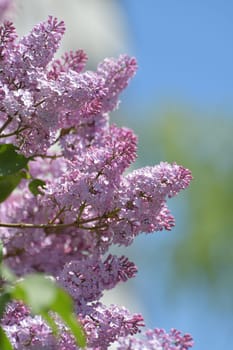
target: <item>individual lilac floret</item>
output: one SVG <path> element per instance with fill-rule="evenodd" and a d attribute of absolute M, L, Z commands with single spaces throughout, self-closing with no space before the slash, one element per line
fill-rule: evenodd
<path fill-rule="evenodd" d="M 191 348 L 194 343 L 192 337 L 188 334 L 181 335 L 181 332 L 175 329 L 171 329 L 170 333 L 167 333 L 165 330 L 156 328 L 157 329 L 145 331 L 144 338 L 136 338 L 131 337 L 123 338 L 119 340 L 119 345 L 116 350 L 187 350 Z"/>

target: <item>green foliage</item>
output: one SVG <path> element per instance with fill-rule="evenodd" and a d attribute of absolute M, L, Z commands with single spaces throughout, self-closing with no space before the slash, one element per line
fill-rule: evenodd
<path fill-rule="evenodd" d="M 0 176 L 5 176 L 17 173 L 22 169 L 26 168 L 26 167 L 28 163 L 29 159 L 25 158 L 24 156 L 17 153 L 17 149 L 14 145 L 10 144 L 1 144 L 0 147 Z"/>
<path fill-rule="evenodd" d="M 31 160 L 24 157 L 24 156 L 17 153 L 17 149 L 14 145 L 10 144 L 0 144 L 0 203 L 6 200 L 13 190 L 18 186 L 20 182 L 23 178 L 27 177 L 27 173 L 25 171 L 27 168 L 28 161 Z"/>
<path fill-rule="evenodd" d="M 174 287 L 177 291 L 183 286 L 199 283 L 206 286 L 209 296 L 215 306 L 225 305 L 229 309 L 233 308 L 232 290 L 233 286 L 232 268 L 233 264 L 233 237 L 232 233 L 233 219 L 232 211 L 233 205 L 233 160 L 232 156 L 233 144 L 233 121 L 228 117 L 214 115 L 210 116 L 198 116 L 191 112 L 183 109 L 172 108 L 165 111 L 155 111 L 148 113 L 151 117 L 142 125 L 135 116 L 131 123 L 139 135 L 139 165 L 154 164 L 164 159 L 170 162 L 176 162 L 183 165 L 191 170 L 194 178 L 189 189 L 184 195 L 186 202 L 186 208 L 181 209 L 183 214 L 185 211 L 185 217 L 177 218 L 177 222 L 183 222 L 179 230 L 179 244 L 172 245 L 169 253 L 172 257 L 171 281 L 174 294 Z M 159 259 L 160 251 L 156 251 L 157 257 Z"/>
<path fill-rule="evenodd" d="M 23 177 L 24 179 L 24 173 L 20 171 L 20 172 L 13 174 L 4 176 L 0 176 L 0 202 L 1 202 L 5 201 L 12 192 L 19 184 L 22 179 Z"/>
<path fill-rule="evenodd" d="M 0 338 L 1 350 L 13 350 L 13 348 L 4 331 L 0 326 Z"/>
<path fill-rule="evenodd" d="M 1 240 L 0 241 L 0 265 L 1 265 L 3 257 L 3 244 Z"/>
<path fill-rule="evenodd" d="M 11 294 L 9 292 L 5 292 L 5 291 L 1 293 L 0 294 L 0 318 L 1 318 L 3 314 L 8 303 L 9 303 L 11 299 Z"/>
<path fill-rule="evenodd" d="M 191 282 L 196 276 L 196 280 L 203 276 L 206 283 L 219 294 L 220 289 L 233 286 L 233 277 L 230 267 L 233 263 L 233 252 L 231 248 L 233 243 L 232 230 L 233 219 L 232 215 L 233 195 L 233 160 L 229 150 L 233 148 L 233 141 L 232 137 L 233 125 L 232 120 L 221 117 L 221 119 L 214 117 L 210 118 L 206 117 L 201 119 L 178 116 L 171 113 L 166 115 L 159 130 L 161 142 L 163 139 L 163 147 L 168 161 L 176 160 L 192 170 L 194 180 L 188 192 L 188 220 L 186 224 L 186 232 L 181 244 L 176 246 L 173 257 L 177 272 L 181 280 Z"/>

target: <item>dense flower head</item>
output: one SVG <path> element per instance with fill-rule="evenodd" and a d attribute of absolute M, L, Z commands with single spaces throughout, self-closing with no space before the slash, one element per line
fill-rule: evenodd
<path fill-rule="evenodd" d="M 15 303 L 9 305 L 2 320 L 2 324 L 10 339 L 13 345 L 15 350 L 78 350 L 73 337 L 69 332 L 67 328 L 58 318 L 54 316 L 54 320 L 61 331 L 61 336 L 56 338 L 49 327 L 40 316 L 35 316 L 31 315 L 28 309 L 21 304 Z M 87 349 L 98 349 L 105 350 L 120 337 L 126 337 L 137 333 L 144 324 L 143 317 L 139 314 L 131 314 L 126 308 L 113 305 L 107 307 L 100 303 L 93 303 L 89 308 L 87 314 L 79 314 L 79 318 L 88 337 Z"/>
<path fill-rule="evenodd" d="M 125 257 L 123 256 L 119 258 L 110 254 L 103 262 L 98 257 L 92 257 L 88 259 L 82 260 L 71 261 L 65 265 L 58 278 L 59 283 L 67 290 L 76 302 L 76 306 L 79 313 L 85 313 L 86 309 L 85 304 L 98 300 L 103 294 L 103 290 L 108 290 L 113 288 L 121 281 L 125 282 L 130 278 L 134 277 L 137 271 L 136 266 Z"/>
<path fill-rule="evenodd" d="M 53 60 L 65 30 L 64 23 L 59 21 L 55 18 L 49 16 L 48 20 L 34 27 L 30 34 L 18 40 L 13 25 L 8 22 L 0 26 L 0 89 L 1 93 L 0 116 L 3 122 L 9 120 L 9 126 L 5 129 L 4 137 L 10 133 L 13 137 L 13 141 L 25 155 L 32 155 L 36 153 L 45 154 L 48 148 L 54 143 L 56 134 L 60 129 L 60 137 L 72 133 L 79 133 L 80 124 L 89 124 L 95 115 L 100 119 L 105 118 L 105 114 L 117 107 L 120 92 L 126 87 L 130 78 L 136 73 L 136 60 L 127 56 L 121 56 L 117 59 L 111 58 L 99 65 L 96 72 L 92 71 L 82 72 L 87 59 L 86 54 L 81 50 L 64 54 L 61 60 Z"/>
<path fill-rule="evenodd" d="M 163 329 L 157 329 L 145 331 L 144 338 L 138 338 L 138 339 L 131 337 L 126 338 L 122 338 L 119 342 L 119 347 L 118 345 L 117 350 L 141 350 L 143 349 L 148 350 L 188 350 L 194 345 L 192 337 L 188 334 L 182 335 L 180 331 L 173 329 L 168 333 Z"/>
<path fill-rule="evenodd" d="M 168 199 L 188 187 L 192 177 L 190 171 L 179 165 L 163 162 L 157 165 L 127 172 L 137 157 L 137 138 L 132 130 L 111 124 L 109 113 L 119 106 L 119 96 L 136 72 L 137 66 L 136 59 L 125 55 L 114 58 L 108 58 L 98 65 L 96 71 L 84 71 L 87 55 L 81 50 L 66 52 L 61 59 L 54 58 L 65 30 L 64 23 L 50 16 L 48 20 L 35 26 L 27 36 L 19 39 L 12 23 L 6 22 L 0 26 L 0 145 L 12 144 L 17 153 L 26 158 L 25 168 L 18 173 L 21 177 L 17 189 L 1 204 L 0 219 L 0 238 L 4 245 L 4 262 L 20 277 L 31 272 L 42 272 L 54 278 L 74 299 L 76 313 L 82 324 L 87 335 L 88 350 L 103 350 L 123 336 L 119 349 L 138 349 L 169 350 L 185 350 L 192 346 L 192 339 L 173 330 L 168 334 L 163 331 L 148 331 L 145 342 L 127 337 L 139 333 L 144 324 L 141 314 L 132 315 L 125 308 L 112 305 L 107 307 L 100 302 L 104 291 L 114 288 L 117 284 L 135 276 L 138 268 L 124 256 L 118 257 L 107 252 L 113 244 L 129 246 L 139 234 L 171 229 L 174 225 L 174 219 L 168 208 Z M 77 350 L 74 340 L 66 328 L 59 320 L 55 320 L 62 331 L 61 337 L 56 339 L 48 325 L 38 316 L 33 316 L 23 304 L 13 302 L 8 306 L 1 323 L 16 350 L 66 350 Z"/>
<path fill-rule="evenodd" d="M 174 223 L 174 219 L 167 208 L 166 203 L 167 197 L 175 194 L 183 188 L 187 186 L 191 178 L 190 172 L 176 164 L 163 163 L 154 167 L 137 170 L 128 175 L 120 174 L 122 165 L 128 157 L 126 151 L 121 156 L 116 150 L 116 160 L 112 156 L 112 150 L 106 142 L 107 151 L 104 147 L 98 150 L 98 157 L 87 150 L 86 162 L 73 162 L 71 167 L 69 160 L 67 166 L 63 165 L 63 171 L 61 158 L 47 162 L 47 170 L 44 165 L 44 178 L 36 161 L 31 162 L 31 170 L 34 176 L 37 171 L 41 178 L 47 181 L 47 187 L 44 191 L 44 195 L 33 196 L 27 188 L 27 181 L 22 183 L 23 195 L 18 199 L 18 193 L 13 194 L 6 202 L 2 204 L 3 209 L 1 215 L 10 222 L 45 223 L 63 224 L 62 229 L 54 227 L 44 229 L 34 228 L 25 230 L 21 228 L 9 229 L 4 229 L 2 236 L 7 251 L 6 258 L 11 267 L 20 275 L 27 272 L 38 271 L 57 274 L 69 260 L 83 259 L 88 254 L 101 254 L 107 251 L 111 244 L 128 245 L 132 243 L 136 236 L 142 232 L 151 232 L 166 229 L 170 230 Z M 49 175 L 45 176 L 49 169 L 56 177 L 49 180 Z M 13 202 L 16 195 L 17 203 Z M 166 173 L 166 182 L 163 174 Z"/>
<path fill-rule="evenodd" d="M 25 350 L 23 349 L 34 350 L 40 349 L 47 350 L 56 350 L 56 341 L 50 329 L 40 316 L 35 316 L 35 317 L 30 314 L 30 310 L 21 303 L 17 302 L 11 302 L 8 306 L 3 316 L 2 323 L 3 326 L 8 335 L 15 350 Z"/>
<path fill-rule="evenodd" d="M 64 21 L 59 22 L 56 18 L 49 16 L 47 22 L 41 23 L 33 28 L 33 29 L 29 35 L 22 38 L 19 43 L 19 47 L 21 48 L 21 52 L 20 52 L 23 57 L 23 61 L 28 63 L 26 63 L 28 67 L 32 66 L 35 68 L 45 68 L 51 60 L 56 52 L 58 48 L 61 39 L 65 30 Z"/>
<path fill-rule="evenodd" d="M 6 312 L 5 318 L 3 318 L 3 322 L 4 329 L 8 336 L 15 350 L 55 350 L 59 349 L 62 350 L 62 347 L 59 348 L 59 343 L 54 336 L 50 328 L 44 321 L 40 316 L 33 316 L 29 314 L 25 315 L 20 319 L 15 319 L 15 315 L 16 311 L 10 314 L 11 318 L 10 317 L 11 322 L 5 321 L 9 318 L 9 309 Z M 73 341 L 73 347 L 70 349 L 75 350 L 75 345 Z"/>
<path fill-rule="evenodd" d="M 132 315 L 126 308 L 122 307 L 118 307 L 114 305 L 110 305 L 108 308 L 101 304 L 102 303 L 98 303 L 93 306 L 93 310 L 87 315 L 85 317 L 82 321 L 85 330 L 90 340 L 88 345 L 89 345 L 91 349 L 99 349 L 104 350 L 108 349 L 108 346 L 115 341 L 120 337 L 126 337 L 140 332 L 140 328 L 144 326 L 143 318 L 140 314 L 136 314 Z"/>

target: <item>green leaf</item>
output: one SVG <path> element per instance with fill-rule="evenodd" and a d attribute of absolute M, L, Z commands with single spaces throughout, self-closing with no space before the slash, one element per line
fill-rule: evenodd
<path fill-rule="evenodd" d="M 1 350 L 14 350 L 12 345 L 11 344 L 4 331 L 0 326 L 0 340 Z"/>
<path fill-rule="evenodd" d="M 6 292 L 8 293 L 4 293 L 0 294 L 0 318 L 1 318 L 9 301 L 11 300 L 11 296 L 10 293 Z"/>
<path fill-rule="evenodd" d="M 3 244 L 1 240 L 0 241 L 0 265 L 1 265 L 3 257 Z"/>
<path fill-rule="evenodd" d="M 17 276 L 13 273 L 11 269 L 9 269 L 3 262 L 2 265 L 0 267 L 0 274 L 4 280 L 6 280 L 10 285 L 16 282 L 17 278 Z"/>
<path fill-rule="evenodd" d="M 9 268 L 4 265 L 4 263 L 1 263 L 0 268 L 0 281 L 2 281 L 3 282 L 1 286 L 0 287 L 0 320 L 1 318 L 7 305 L 10 301 L 12 299 L 10 290 L 11 288 L 11 284 L 8 282 L 12 282 L 16 280 L 16 276 L 13 275 L 9 269 Z"/>
<path fill-rule="evenodd" d="M 18 185 L 23 177 L 24 177 L 24 173 L 19 172 L 14 174 L 5 176 L 0 176 L 0 203 L 4 201 Z"/>
<path fill-rule="evenodd" d="M 63 320 L 69 328 L 75 337 L 78 346 L 79 346 L 83 348 L 86 346 L 86 337 L 83 329 L 79 322 L 78 323 L 77 319 L 74 314 L 70 313 L 66 313 L 68 314 L 64 315 Z"/>
<path fill-rule="evenodd" d="M 28 159 L 22 155 L 21 155 L 16 152 L 17 148 L 14 145 L 10 144 L 1 144 L 0 147 L 0 176 L 10 175 L 16 173 L 20 170 L 26 168 L 29 159 Z"/>
<path fill-rule="evenodd" d="M 86 343 L 85 335 L 83 330 L 81 326 L 78 322 L 77 319 L 73 313 L 73 302 L 69 295 L 66 293 L 60 288 L 58 290 L 57 288 L 57 293 L 56 298 L 55 298 L 51 307 L 52 310 L 59 314 L 59 315 L 70 329 L 73 334 L 75 337 L 78 345 L 82 347 L 85 347 Z M 63 306 L 66 305 L 66 307 Z"/>
<path fill-rule="evenodd" d="M 38 274 L 28 274 L 24 279 L 19 281 L 15 286 L 13 292 L 12 290 L 13 296 L 17 299 L 21 300 L 31 306 L 32 312 L 36 314 L 42 311 L 48 311 L 51 305 L 56 297 L 57 289 L 58 288 L 55 283 L 53 283 L 51 279 L 47 278 L 42 275 Z"/>
<path fill-rule="evenodd" d="M 36 195 L 41 194 L 43 195 L 43 193 L 40 189 L 40 186 L 43 190 L 45 187 L 46 183 L 42 180 L 39 179 L 36 179 L 32 180 L 29 184 L 29 189 L 33 195 L 34 193 L 35 197 Z"/>
<path fill-rule="evenodd" d="M 39 274 L 30 274 L 16 284 L 11 292 L 12 298 L 21 300 L 29 306 L 34 314 L 40 314 L 49 324 L 56 335 L 57 331 L 57 328 L 49 313 L 51 311 L 56 312 L 70 329 L 74 336 L 79 347 L 85 347 L 86 343 L 84 332 L 73 313 L 73 302 L 70 296 L 63 290 L 54 283 L 51 279 Z"/>

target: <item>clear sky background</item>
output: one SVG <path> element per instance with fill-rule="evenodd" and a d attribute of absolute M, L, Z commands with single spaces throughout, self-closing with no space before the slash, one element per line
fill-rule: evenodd
<path fill-rule="evenodd" d="M 233 0 L 146 0 L 142 1 L 128 0 L 120 1 L 128 16 L 128 24 L 132 39 L 132 52 L 138 58 L 139 70 L 130 90 L 133 101 L 138 96 L 138 101 L 146 103 L 152 99 L 159 102 L 167 99 L 183 101 L 206 108 L 217 109 L 223 108 L 233 111 L 233 70 L 232 66 L 233 60 Z"/>

